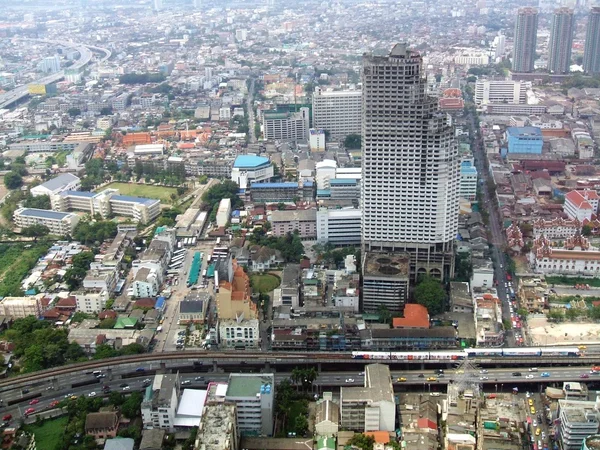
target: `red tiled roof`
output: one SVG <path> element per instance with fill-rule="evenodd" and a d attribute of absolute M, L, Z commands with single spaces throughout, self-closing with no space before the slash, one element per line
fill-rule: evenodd
<path fill-rule="evenodd" d="M 417 427 L 423 429 L 428 428 L 433 430 L 437 430 L 437 425 L 433 422 L 427 418 L 419 418 L 417 421 Z"/>
<path fill-rule="evenodd" d="M 111 318 L 115 318 L 117 317 L 117 313 L 115 311 L 111 310 L 106 310 L 101 312 L 100 312 L 98 317 L 102 320 L 102 319 Z"/>
<path fill-rule="evenodd" d="M 424 306 L 417 304 L 406 304 L 404 311 L 404 317 L 400 318 L 393 318 L 393 328 L 429 328 L 429 315 L 427 310 Z"/>
<path fill-rule="evenodd" d="M 374 438 L 376 443 L 379 443 L 386 444 L 390 442 L 390 433 L 386 431 L 373 431 L 369 432 L 365 432 L 364 435 L 366 436 L 370 436 Z"/>
<path fill-rule="evenodd" d="M 566 194 L 565 198 L 577 208 L 580 209 L 592 209 L 592 207 L 585 197 L 581 192 L 577 191 L 571 191 Z"/>
<path fill-rule="evenodd" d="M 56 306 L 60 308 L 76 308 L 77 304 L 76 303 L 76 298 L 73 296 L 68 296 L 70 297 L 60 299 L 57 303 Z"/>

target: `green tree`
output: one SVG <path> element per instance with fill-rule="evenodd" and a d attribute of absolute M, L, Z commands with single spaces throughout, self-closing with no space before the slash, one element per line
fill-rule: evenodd
<path fill-rule="evenodd" d="M 295 417 L 294 428 L 297 435 L 302 436 L 304 436 L 308 430 L 308 420 L 306 416 L 302 414 L 299 415 Z"/>
<path fill-rule="evenodd" d="M 81 286 L 83 280 L 87 274 L 87 270 L 79 267 L 70 267 L 65 273 L 64 278 L 63 278 L 68 287 L 71 292 L 77 289 Z"/>
<path fill-rule="evenodd" d="M 471 278 L 473 268 L 471 260 L 471 255 L 468 253 L 457 253 L 455 257 L 455 280 L 458 281 L 469 282 Z"/>
<path fill-rule="evenodd" d="M 560 322 L 564 320 L 565 315 L 562 309 L 552 308 L 546 315 L 549 321 L 556 322 Z"/>
<path fill-rule="evenodd" d="M 587 224 L 583 226 L 581 232 L 582 235 L 587 237 L 591 236 L 592 232 L 592 227 L 588 224 Z"/>
<path fill-rule="evenodd" d="M 142 392 L 133 392 L 124 402 L 121 407 L 121 411 L 126 418 L 133 419 L 140 415 L 140 409 L 143 398 Z"/>
<path fill-rule="evenodd" d="M 375 441 L 374 437 L 359 433 L 356 433 L 348 442 L 349 445 L 355 446 L 363 450 L 373 450 L 374 445 Z"/>
<path fill-rule="evenodd" d="M 42 195 L 36 196 L 28 195 L 25 199 L 23 203 L 25 207 L 30 208 L 43 209 L 48 210 L 52 209 L 51 204 L 50 197 L 47 195 Z"/>
<path fill-rule="evenodd" d="M 9 189 L 16 189 L 22 186 L 23 182 L 22 177 L 19 173 L 12 171 L 11 171 L 4 175 L 4 182 L 5 186 Z"/>
<path fill-rule="evenodd" d="M 349 134 L 351 135 L 347 135 L 344 141 L 344 146 L 348 149 L 360 149 L 361 147 L 361 135 L 357 134 Z"/>
<path fill-rule="evenodd" d="M 417 303 L 426 307 L 430 315 L 435 315 L 443 312 L 444 308 L 445 292 L 439 281 L 429 277 L 424 277 L 416 286 L 414 294 L 414 298 Z"/>
<path fill-rule="evenodd" d="M 566 310 L 565 314 L 565 318 L 571 321 L 575 320 L 576 319 L 581 315 L 582 315 L 582 311 L 580 309 L 576 308 L 570 308 Z"/>
<path fill-rule="evenodd" d="M 67 109 L 67 113 L 72 117 L 75 117 L 81 115 L 81 110 L 78 108 L 74 107 Z"/>
<path fill-rule="evenodd" d="M 388 308 L 384 305 L 379 305 L 378 310 L 379 319 L 381 323 L 389 325 L 391 323 L 392 315 Z"/>
<path fill-rule="evenodd" d="M 50 230 L 46 225 L 35 224 L 24 228 L 20 231 L 22 235 L 28 237 L 33 237 L 35 242 L 40 237 L 47 236 L 50 232 Z"/>
<path fill-rule="evenodd" d="M 520 317 L 525 318 L 527 317 L 529 313 L 527 309 L 523 308 L 518 308 L 516 312 Z"/>

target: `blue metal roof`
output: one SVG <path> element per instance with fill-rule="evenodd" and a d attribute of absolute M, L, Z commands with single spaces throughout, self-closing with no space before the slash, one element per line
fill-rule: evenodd
<path fill-rule="evenodd" d="M 137 197 L 120 195 L 116 195 L 112 197 L 111 196 L 111 200 L 114 200 L 126 202 L 143 204 L 147 205 L 151 205 L 160 200 L 145 198 Z"/>
<path fill-rule="evenodd" d="M 89 198 L 93 198 L 99 194 L 94 192 L 82 191 L 76 191 L 71 190 L 67 191 L 63 191 L 60 195 L 64 197 L 68 196 L 72 196 Z"/>
<path fill-rule="evenodd" d="M 59 212 L 47 210 L 30 208 L 25 208 L 19 213 L 23 216 L 43 218 L 49 219 L 60 220 L 64 219 L 66 217 L 71 215 L 71 213 L 63 212 Z"/>
<path fill-rule="evenodd" d="M 155 305 L 155 309 L 161 309 L 164 307 L 166 299 L 164 298 L 166 297 L 159 297 L 156 302 Z"/>
<path fill-rule="evenodd" d="M 259 167 L 266 164 L 266 165 L 270 164 L 269 158 L 253 155 L 241 155 L 236 158 L 233 167 L 238 168 L 254 168 Z"/>
<path fill-rule="evenodd" d="M 290 182 L 275 182 L 271 183 L 252 183 L 251 185 L 251 189 L 256 189 L 281 188 L 290 188 L 290 189 L 294 188 L 298 189 L 298 183 Z"/>
<path fill-rule="evenodd" d="M 304 181 L 303 184 L 304 187 L 312 187 L 314 186 L 314 182 L 312 181 Z"/>
<path fill-rule="evenodd" d="M 507 127 L 507 133 L 512 136 L 526 136 L 524 135 L 532 136 L 536 136 L 541 137 L 542 135 L 541 129 L 538 127 Z"/>
<path fill-rule="evenodd" d="M 324 196 L 329 196 L 331 195 L 330 190 L 324 189 L 326 190 L 319 190 L 318 188 L 317 192 L 317 196 L 326 197 Z"/>

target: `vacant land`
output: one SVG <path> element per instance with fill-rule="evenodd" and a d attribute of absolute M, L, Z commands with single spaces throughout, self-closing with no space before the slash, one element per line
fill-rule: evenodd
<path fill-rule="evenodd" d="M 107 189 L 118 189 L 120 194 L 123 195 L 158 199 L 165 203 L 172 203 L 171 195 L 173 194 L 177 195 L 177 190 L 176 188 L 160 186 L 140 184 L 130 183 L 124 183 L 114 182 L 100 189 L 102 190 Z"/>
<path fill-rule="evenodd" d="M 280 285 L 280 280 L 277 276 L 270 274 L 266 274 L 262 275 L 251 275 L 251 281 L 252 289 L 261 293 L 270 293 Z"/>
<path fill-rule="evenodd" d="M 584 343 L 596 343 L 600 342 L 600 324 L 594 323 L 579 323 L 550 323 L 546 318 L 538 317 L 533 318 L 529 317 L 527 321 L 530 336 L 534 346 L 570 345 L 578 345 Z"/>
<path fill-rule="evenodd" d="M 34 267 L 40 257 L 46 253 L 48 249 L 47 244 L 32 244 L 28 245 L 22 244 L 2 244 L 0 247 L 0 296 L 16 296 L 21 295 L 21 283 L 30 270 Z"/>
<path fill-rule="evenodd" d="M 55 450 L 63 438 L 63 435 L 68 422 L 68 416 L 64 416 L 54 419 L 44 421 L 41 425 L 35 424 L 29 425 L 26 427 L 27 431 L 31 432 L 35 435 L 36 449 L 39 450 Z"/>

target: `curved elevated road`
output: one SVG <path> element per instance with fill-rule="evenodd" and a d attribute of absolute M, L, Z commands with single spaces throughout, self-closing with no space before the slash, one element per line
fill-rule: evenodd
<path fill-rule="evenodd" d="M 39 79 L 33 82 L 18 87 L 10 91 L 0 95 L 0 109 L 5 108 L 28 95 L 28 86 L 39 84 L 49 84 L 61 80 L 64 76 L 64 69 L 56 73 Z M 76 49 L 80 54 L 80 59 L 74 65 L 69 68 L 74 69 L 79 69 L 84 67 L 91 61 L 93 53 L 90 49 L 103 52 L 107 55 L 101 61 L 103 62 L 111 56 L 111 51 L 103 48 L 68 42 L 59 41 L 35 40 L 39 42 L 60 45 Z"/>

